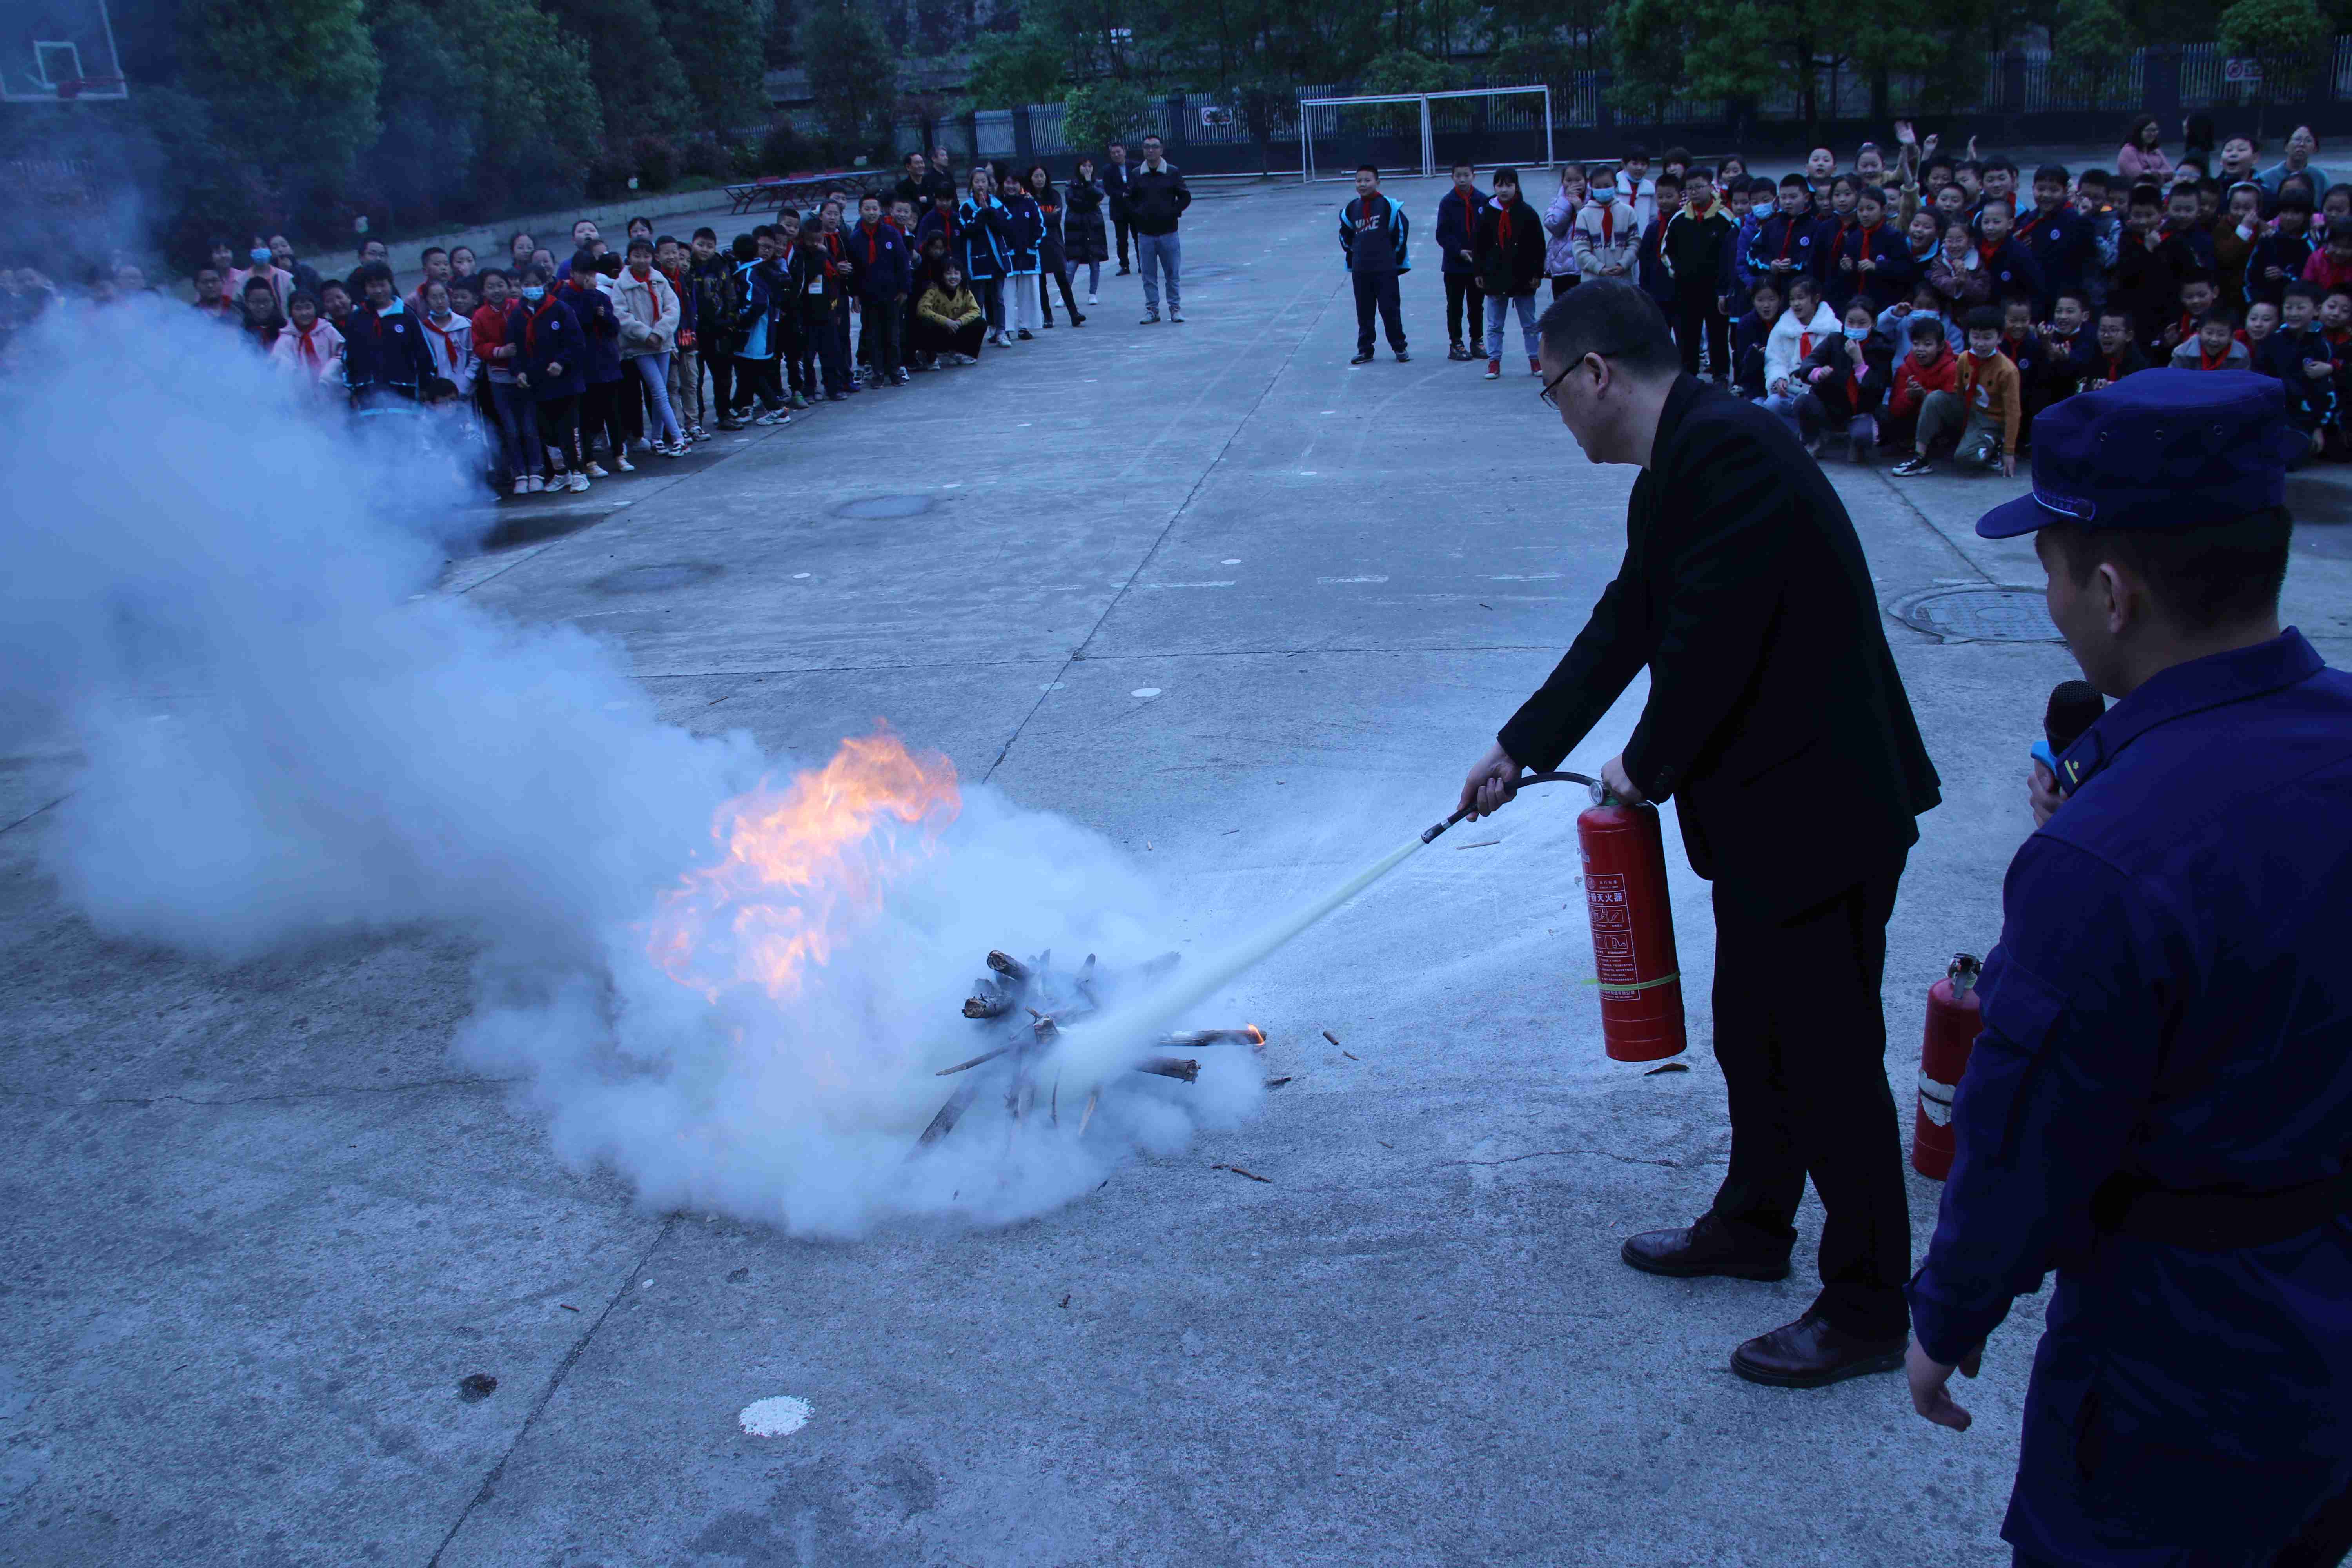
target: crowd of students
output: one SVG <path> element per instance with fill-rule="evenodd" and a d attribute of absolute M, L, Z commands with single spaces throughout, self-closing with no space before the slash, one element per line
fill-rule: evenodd
<path fill-rule="evenodd" d="M 587 489 L 593 480 L 635 468 L 631 455 L 678 458 L 718 432 L 790 423 L 793 412 L 976 363 L 986 346 L 1006 349 L 1055 325 L 1051 292 L 1057 289 L 1071 327 L 1087 323 L 1073 284 L 1084 269 L 1087 306 L 1096 305 L 1115 226 L 1122 274 L 1131 237 L 1145 265 L 1146 321 L 1158 321 L 1163 283 L 1171 321 L 1182 321 L 1176 229 L 1192 194 L 1152 137 L 1135 166 L 1116 145 L 1107 173 L 1086 156 L 1058 183 L 1045 165 L 976 164 L 958 180 L 944 153 L 909 154 L 896 185 L 860 193 L 836 187 L 808 210 L 788 210 L 723 244 L 709 226 L 680 238 L 634 217 L 616 248 L 590 219 L 578 220 L 561 256 L 527 232 L 510 235 L 505 256 L 485 259 L 467 246 L 425 247 L 418 283 L 401 292 L 381 240 L 364 240 L 351 272 L 331 278 L 296 254 L 286 236 L 254 237 L 243 250 L 218 239 L 192 279 L 194 311 L 355 417 L 425 415 L 480 453 L 483 477 L 500 495 Z M 47 278 L 14 268 L 0 276 L 0 334 L 22 329 L 59 297 Z M 144 276 L 127 264 L 84 281 L 97 303 L 148 291 Z"/>
<path fill-rule="evenodd" d="M 1661 304 L 1689 373 L 1707 376 L 1789 419 L 1816 455 L 1834 437 L 1857 462 L 1885 451 L 1899 475 L 1925 474 L 1948 449 L 1962 468 L 2013 473 L 2041 408 L 2149 367 L 2254 370 L 2280 379 L 2310 457 L 2352 458 L 2352 184 L 2333 184 L 2315 162 L 2316 137 L 2299 126 L 2268 168 L 2253 137 L 2214 138 L 2200 116 L 2180 157 L 2168 156 L 2153 116 L 2134 118 L 2114 169 L 2019 164 L 1970 144 L 1957 158 L 1898 121 L 1894 153 L 1865 142 L 1844 169 L 1832 148 L 1814 147 L 1801 172 L 1759 177 L 1737 153 L 1711 164 L 1674 148 L 1656 160 L 1632 147 L 1614 166 L 1564 163 L 1544 211 L 1534 208 L 1517 169 L 1496 169 L 1490 192 L 1461 163 L 1435 214 L 1452 360 L 1483 361 L 1488 380 L 1503 374 L 1506 321 L 1513 312 L 1534 374 L 1536 296 L 1547 283 L 1555 298 L 1588 276 L 1630 278 Z M 1373 358 L 1377 317 L 1398 360 L 1409 359 L 1395 280 L 1410 265 L 1409 220 L 1366 165 L 1339 227 L 1360 313 L 1357 364 Z"/>

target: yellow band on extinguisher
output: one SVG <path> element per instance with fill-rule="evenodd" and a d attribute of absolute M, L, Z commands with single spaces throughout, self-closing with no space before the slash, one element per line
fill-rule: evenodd
<path fill-rule="evenodd" d="M 1638 991 L 1651 989 L 1678 981 L 1680 975 L 1678 971 L 1650 981 L 1636 983 L 1621 983 L 1605 981 L 1597 977 L 1581 981 L 1580 984 L 1613 990 Z"/>

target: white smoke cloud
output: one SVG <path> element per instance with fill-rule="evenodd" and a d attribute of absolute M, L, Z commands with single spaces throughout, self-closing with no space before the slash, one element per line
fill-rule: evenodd
<path fill-rule="evenodd" d="M 1034 1213 L 1087 1189 L 1131 1149 L 1174 1150 L 1200 1122 L 1231 1123 L 1257 1103 L 1260 1068 L 1245 1050 L 1206 1050 L 1198 1084 L 1114 1073 L 1086 1135 L 1045 1074 L 1034 1109 L 1016 1123 L 992 1075 L 955 1132 L 913 1160 L 914 1139 L 961 1079 L 933 1075 L 1006 1036 L 956 1011 L 990 947 L 1129 964 L 1165 949 L 1152 892 L 1108 844 L 1072 824 L 967 786 L 961 813 L 926 836 L 895 822 L 849 844 L 845 858 L 877 877 L 875 897 L 841 905 L 831 954 L 789 995 L 733 974 L 706 993 L 667 973 L 646 947 L 664 894 L 714 856 L 713 824 L 731 797 L 793 773 L 740 733 L 702 738 L 658 721 L 617 651 L 569 626 L 526 626 L 429 588 L 444 557 L 435 529 L 467 500 L 454 467 L 390 420 L 365 444 L 310 406 L 301 388 L 187 310 L 147 301 L 50 321 L 19 358 L 0 450 L 11 567 L 0 580 L 0 717 L 13 728 L 67 727 L 88 762 L 47 843 L 47 864 L 67 898 L 101 931 L 224 961 L 347 934 L 432 924 L 478 940 L 478 1011 L 453 1046 L 465 1063 L 521 1077 L 562 1159 L 615 1169 L 652 1205 L 721 1211 L 805 1232 L 852 1235 L 891 1217 L 938 1214 L 992 1223 Z M 819 761 L 840 737 L 809 737 Z"/>

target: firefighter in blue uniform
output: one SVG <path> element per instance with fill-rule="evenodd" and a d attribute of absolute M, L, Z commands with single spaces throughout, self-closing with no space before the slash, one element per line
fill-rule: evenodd
<path fill-rule="evenodd" d="M 2117 700 L 2032 787 L 2039 828 L 2015 856 L 2004 884 L 2004 930 L 1982 975 L 1983 1025 L 1954 1106 L 1958 1152 L 1931 1246 L 1911 1285 L 1910 1394 L 1920 1415 L 1958 1430 L 1969 1421 L 1948 1386 L 1955 1364 L 1972 1376 L 1990 1331 L 2054 1268 L 2057 1276 L 2026 1399 L 2019 1471 L 2002 1530 L 2018 1563 L 2213 1568 L 2338 1562 L 2352 1459 L 2352 681 L 2276 616 L 2291 525 L 2283 504 L 2284 462 L 2298 447 L 2276 381 L 2252 374 L 2155 371 L 2054 405 L 2035 421 L 2032 493 L 1992 510 L 1977 526 L 1987 538 L 2034 533 L 2054 620 L 2087 678 Z"/>

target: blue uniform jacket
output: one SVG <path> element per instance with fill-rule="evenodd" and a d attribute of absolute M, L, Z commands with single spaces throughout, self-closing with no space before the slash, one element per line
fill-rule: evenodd
<path fill-rule="evenodd" d="M 1727 309 L 1727 313 L 1735 315 L 1748 308 L 1757 278 L 1748 263 L 1748 257 L 1761 223 L 1761 217 L 1752 210 L 1740 222 L 1730 242 L 1721 248 L 1718 263 L 1718 296 L 1738 309 Z"/>
<path fill-rule="evenodd" d="M 1474 186 L 1466 194 L 1459 188 L 1449 189 L 1440 200 L 1434 227 L 1435 241 L 1442 253 L 1442 272 L 1447 274 L 1468 274 L 1475 272 L 1475 259 L 1465 259 L 1461 253 L 1468 250 L 1475 258 L 1476 247 L 1477 217 L 1490 198 Z"/>
<path fill-rule="evenodd" d="M 2261 301 L 2282 306 L 2288 285 L 2301 279 L 2303 271 L 2315 247 L 2307 227 L 2305 233 L 2291 236 L 2274 233 L 2257 241 L 2250 253 L 2242 286 L 2244 304 Z M 2266 276 L 2272 268 L 2277 268 L 2283 275 L 2275 280 Z"/>
<path fill-rule="evenodd" d="M 584 366 L 590 384 L 604 384 L 621 380 L 622 371 L 617 315 L 611 296 L 591 280 L 568 281 L 557 291 L 576 318 L 588 347 Z"/>
<path fill-rule="evenodd" d="M 911 288 L 912 269 L 905 236 L 888 220 L 878 220 L 870 231 L 862 221 L 844 234 L 845 247 L 856 279 L 861 299 L 887 301 L 908 293 Z"/>
<path fill-rule="evenodd" d="M 957 208 L 956 232 L 950 252 L 969 280 L 977 283 L 1003 278 L 1007 272 L 1010 247 L 1004 229 L 1005 210 L 994 197 L 987 198 L 984 205 L 976 205 L 968 195 Z"/>
<path fill-rule="evenodd" d="M 2333 364 L 2334 352 L 2323 331 L 2315 325 L 2302 333 L 2283 325 L 2266 338 L 2253 355 L 2254 368 L 2279 379 L 2285 384 L 2289 419 L 2298 428 L 2307 433 L 2335 419 L 2337 403 L 2333 376 L 2314 379 L 2304 373 L 2306 363 Z"/>
<path fill-rule="evenodd" d="M 1869 299 L 1874 314 L 1908 297 L 1916 271 L 1911 262 L 1908 240 L 1892 225 L 1883 221 L 1873 230 L 1857 223 L 1836 231 L 1825 262 L 1826 292 L 1832 307 L 1841 310 L 1858 291 Z M 1869 272 L 1861 271 L 1860 262 L 1866 258 L 1874 264 Z M 1857 264 L 1851 272 L 1839 264 L 1851 258 Z"/>
<path fill-rule="evenodd" d="M 363 304 L 353 312 L 346 328 L 343 366 L 346 384 L 355 402 L 373 392 L 387 392 L 409 398 L 416 397 L 424 381 L 436 374 L 415 318 L 395 299 L 381 316 Z"/>
<path fill-rule="evenodd" d="M 2087 265 L 2093 257 L 2094 237 L 2089 222 L 2063 203 L 2053 214 L 2031 208 L 2021 216 L 2010 237 L 2022 245 L 2042 274 L 2042 286 L 2036 297 L 2036 320 L 2048 321 L 2057 293 L 2062 290 L 2078 291 L 2084 288 Z"/>
<path fill-rule="evenodd" d="M 2216 1552 L 2196 1562 L 2246 1562 L 2262 1529 L 2283 1542 L 2315 1500 L 2352 1465 L 2352 1216 L 2265 1247 L 2205 1253 L 2092 1227 L 2092 1193 L 2119 1172 L 2171 1191 L 2269 1192 L 2334 1176 L 2352 1159 L 2352 674 L 2331 669 L 2292 627 L 2273 640 L 2162 670 L 2107 711 L 2058 762 L 2073 796 L 2020 848 L 2004 884 L 2004 929 L 1982 975 L 1983 1022 L 1952 1111 L 1958 1151 L 1927 1257 L 1908 1289 L 1916 1331 L 1928 1355 L 1957 1363 L 2055 1267 L 2060 1272 L 2028 1394 L 2020 1479 L 2003 1535 L 2028 1552 L 2071 1563 L 2188 1563 L 2125 1550 L 2136 1539 Z"/>
<path fill-rule="evenodd" d="M 1990 277 L 1993 304 L 1996 309 L 2012 295 L 2021 295 L 2038 301 L 2044 292 L 2044 279 L 2041 268 L 2029 249 L 2013 236 L 2005 237 L 1990 255 L 1984 255 L 1979 246 L 1980 265 Z"/>
<path fill-rule="evenodd" d="M 509 310 L 506 339 L 522 348 L 515 367 L 528 374 L 530 391 L 535 402 L 581 395 L 586 388 L 587 346 L 576 315 L 562 299 L 562 289 L 550 289 L 548 296 L 536 304 L 519 300 Z M 550 364 L 561 363 L 561 374 L 549 371 Z"/>
<path fill-rule="evenodd" d="M 1789 282 L 1800 273 L 1822 277 L 1816 253 L 1822 220 L 1805 212 L 1792 217 L 1776 210 L 1759 226 L 1747 261 L 1752 274 L 1759 279 L 1768 276 L 1777 279 L 1784 293 Z M 1792 271 L 1777 271 L 1773 263 L 1783 258 L 1795 264 Z"/>
<path fill-rule="evenodd" d="M 1410 270 L 1409 253 L 1409 219 L 1402 205 L 1383 194 L 1377 193 L 1370 199 L 1385 204 L 1388 210 L 1387 226 L 1393 237 L 1394 270 L 1400 274 Z M 1349 202 L 1342 209 L 1338 226 L 1345 269 L 1352 271 L 1357 221 L 1362 214 L 1362 204 L 1367 198 L 1360 196 Z"/>

